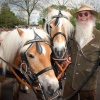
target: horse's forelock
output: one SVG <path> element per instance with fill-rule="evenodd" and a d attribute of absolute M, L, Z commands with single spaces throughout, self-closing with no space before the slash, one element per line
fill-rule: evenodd
<path fill-rule="evenodd" d="M 62 14 L 68 18 L 69 21 L 72 16 L 70 13 L 71 12 L 63 11 L 65 10 L 61 11 Z"/>
<path fill-rule="evenodd" d="M 50 21 L 51 20 L 53 16 L 58 15 L 59 11 L 55 9 L 52 9 L 52 11 L 48 13 L 47 21 Z"/>
<path fill-rule="evenodd" d="M 50 21 L 53 16 L 58 15 L 59 11 L 60 10 L 54 9 L 52 9 L 52 11 L 48 13 L 48 16 L 47 20 Z M 62 10 L 61 13 L 68 18 L 69 21 L 72 16 L 70 13 L 71 12 L 69 12 Z"/>

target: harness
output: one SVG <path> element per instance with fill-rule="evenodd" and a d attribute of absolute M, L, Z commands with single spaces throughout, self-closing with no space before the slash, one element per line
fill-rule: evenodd
<path fill-rule="evenodd" d="M 30 45 L 27 50 L 23 53 L 21 53 L 21 58 L 22 62 L 20 68 L 19 67 L 12 64 L 6 61 L 0 57 L 0 59 L 4 61 L 9 67 L 12 72 L 10 75 L 14 75 L 11 77 L 16 77 L 18 81 L 27 86 L 30 88 L 32 88 L 32 89 L 36 95 L 38 99 L 43 100 L 47 100 L 47 99 L 44 88 L 40 82 L 39 83 L 38 76 L 50 70 L 52 70 L 52 66 L 50 66 L 44 69 L 37 73 L 37 74 L 33 72 L 30 68 L 26 55 L 27 51 L 32 45 L 34 43 L 36 43 L 36 48 L 39 53 L 42 53 L 41 44 L 40 46 L 39 42 L 44 42 L 48 45 L 49 45 L 48 43 L 39 38 L 38 39 L 30 40 L 25 43 L 24 46 L 28 44 L 30 44 Z M 25 70 L 23 70 L 23 65 L 25 65 Z M 22 80 L 23 79 L 25 80 Z"/>

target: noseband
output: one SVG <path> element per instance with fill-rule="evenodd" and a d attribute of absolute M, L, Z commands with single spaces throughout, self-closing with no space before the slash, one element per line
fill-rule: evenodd
<path fill-rule="evenodd" d="M 50 38 L 52 42 L 54 38 L 58 35 L 63 35 L 66 41 L 66 35 L 65 34 L 61 32 L 56 32 L 58 33 L 55 33 L 53 37 Z"/>

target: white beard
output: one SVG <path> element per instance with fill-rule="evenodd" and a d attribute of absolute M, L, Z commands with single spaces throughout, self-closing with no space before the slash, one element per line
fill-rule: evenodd
<path fill-rule="evenodd" d="M 82 49 L 87 43 L 88 43 L 92 40 L 94 35 L 93 34 L 93 28 L 95 25 L 95 21 L 90 20 L 86 23 L 88 24 L 83 24 L 77 21 L 76 24 L 76 29 L 75 38 L 76 40 L 79 44 Z"/>

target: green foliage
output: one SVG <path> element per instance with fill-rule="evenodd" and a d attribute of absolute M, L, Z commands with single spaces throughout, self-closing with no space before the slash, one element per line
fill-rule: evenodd
<path fill-rule="evenodd" d="M 96 25 L 96 27 L 99 31 L 100 29 L 100 23 L 97 22 Z"/>
<path fill-rule="evenodd" d="M 75 18 L 72 17 L 70 20 L 74 27 L 76 26 Z"/>
<path fill-rule="evenodd" d="M 0 17 L 0 27 L 14 28 L 16 26 L 20 24 L 27 24 L 25 22 L 20 19 L 11 11 L 10 10 L 10 9 L 7 3 L 3 3 L 1 6 Z"/>
<path fill-rule="evenodd" d="M 44 28 L 44 24 L 43 20 L 39 20 L 38 22 L 40 26 L 41 24 Z"/>
<path fill-rule="evenodd" d="M 74 27 L 76 26 L 76 21 L 74 17 L 73 18 L 72 16 L 71 20 L 70 20 Z M 73 15 L 77 10 L 77 8 L 73 9 L 71 9 L 70 12 L 72 15 L 73 16 Z"/>
<path fill-rule="evenodd" d="M 49 7 L 61 10 L 66 10 L 66 6 L 62 5 L 52 5 Z"/>
<path fill-rule="evenodd" d="M 100 13 L 99 13 L 97 18 L 96 27 L 99 31 L 100 29 Z"/>

